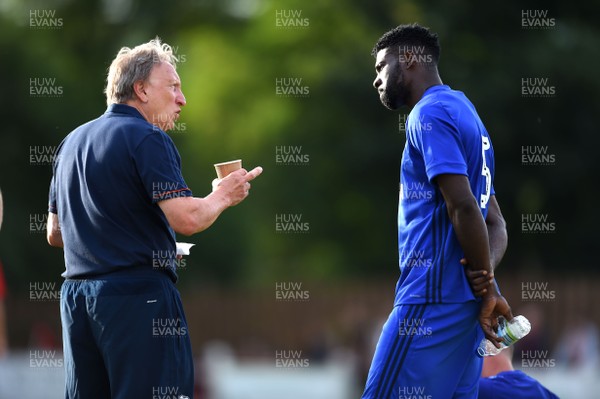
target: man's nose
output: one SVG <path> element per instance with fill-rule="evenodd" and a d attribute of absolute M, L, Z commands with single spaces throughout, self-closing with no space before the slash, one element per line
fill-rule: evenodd
<path fill-rule="evenodd" d="M 186 101 L 185 97 L 181 91 L 180 91 L 176 99 L 177 104 L 181 106 L 185 106 L 186 105 Z"/>
<path fill-rule="evenodd" d="M 380 88 L 379 87 L 382 83 L 381 79 L 378 77 L 376 77 L 373 83 L 373 87 L 376 89 Z"/>

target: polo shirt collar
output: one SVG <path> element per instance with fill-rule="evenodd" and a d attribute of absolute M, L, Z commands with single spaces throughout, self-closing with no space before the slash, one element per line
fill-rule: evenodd
<path fill-rule="evenodd" d="M 118 104 L 114 103 L 110 105 L 109 105 L 105 113 L 125 114 L 133 116 L 141 119 L 145 121 L 146 120 L 139 111 L 135 108 L 131 106 L 124 104 Z"/>

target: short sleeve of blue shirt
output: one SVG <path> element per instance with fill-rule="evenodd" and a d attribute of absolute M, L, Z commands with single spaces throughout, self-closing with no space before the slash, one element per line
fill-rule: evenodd
<path fill-rule="evenodd" d="M 135 164 L 149 199 L 154 203 L 171 198 L 192 196 L 192 192 L 188 187 L 181 174 L 181 159 L 170 137 L 160 131 L 154 134 L 148 135 L 138 146 L 135 151 L 134 158 Z"/>
<path fill-rule="evenodd" d="M 51 180 L 49 189 L 49 193 L 48 212 L 55 214 L 58 214 L 57 199 L 56 191 L 55 174 L 56 162 L 53 162 L 52 167 L 53 171 L 53 175 Z M 57 153 L 59 152 L 62 145 L 57 149 Z"/>
<path fill-rule="evenodd" d="M 430 182 L 437 176 L 441 174 L 452 174 L 467 175 L 467 166 L 459 132 L 457 128 L 440 104 L 432 104 L 415 116 L 418 120 L 413 134 L 414 145 L 421 153 L 424 161 L 426 173 Z"/>

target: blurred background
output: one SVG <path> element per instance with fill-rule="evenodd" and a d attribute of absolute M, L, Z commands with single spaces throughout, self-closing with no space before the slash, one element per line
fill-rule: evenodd
<path fill-rule="evenodd" d="M 181 154 L 184 177 L 197 196 L 209 193 L 214 163 L 241 158 L 245 167 L 264 166 L 264 174 L 253 183 L 252 195 L 242 204 L 225 212 L 213 227 L 199 235 L 179 239 L 197 244 L 179 266 L 180 286 L 197 363 L 197 398 L 359 398 L 381 326 L 391 309 L 398 268 L 396 220 L 400 160 L 407 109 L 392 113 L 381 106 L 372 85 L 375 74 L 371 47 L 384 32 L 401 23 L 420 22 L 439 34 L 442 47 L 440 69 L 443 82 L 468 94 L 492 137 L 496 160 L 495 190 L 509 228 L 509 249 L 496 276 L 515 313 L 531 319 L 533 332 L 516 347 L 514 364 L 564 398 L 591 398 L 598 393 L 600 376 L 598 337 L 600 292 L 597 253 L 598 129 L 594 127 L 600 90 L 597 16 L 600 4 L 578 0 L 566 3 L 535 1 L 480 4 L 463 0 L 454 1 L 264 0 L 87 0 L 0 0 L 1 97 L 0 184 L 4 200 L 4 220 L 0 237 L 0 263 L 5 275 L 0 281 L 0 398 L 59 398 L 64 394 L 58 299 L 64 265 L 61 251 L 46 245 L 45 232 L 50 165 L 59 143 L 72 129 L 102 114 L 106 107 L 103 91 L 108 66 L 122 45 L 132 47 L 158 36 L 174 47 L 187 104 L 171 135 Z"/>

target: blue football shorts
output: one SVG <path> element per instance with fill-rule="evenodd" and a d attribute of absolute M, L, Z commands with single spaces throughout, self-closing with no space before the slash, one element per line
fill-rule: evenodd
<path fill-rule="evenodd" d="M 419 304 L 401 305 L 394 307 L 383 329 L 375 351 L 362 399 L 476 399 L 479 379 L 482 367 L 482 358 L 478 356 L 476 350 L 484 335 L 478 321 L 480 305 L 476 300 L 471 302 L 451 304 Z"/>

